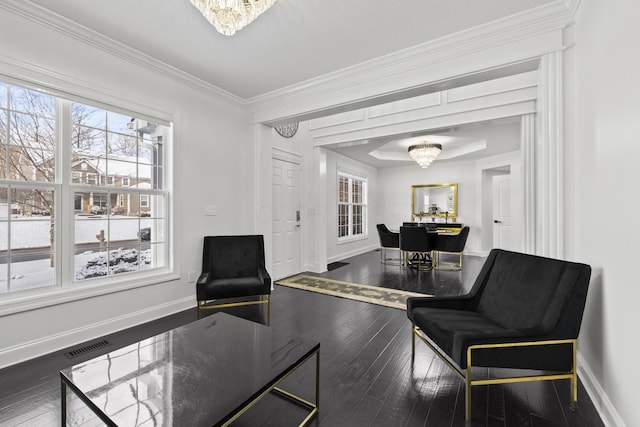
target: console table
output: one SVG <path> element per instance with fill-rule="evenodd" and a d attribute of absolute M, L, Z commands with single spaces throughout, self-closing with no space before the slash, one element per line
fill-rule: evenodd
<path fill-rule="evenodd" d="M 80 425 L 96 417 L 109 426 L 157 425 L 162 426 L 228 426 L 266 394 L 274 393 L 308 409 L 308 416 L 299 424 L 304 427 L 319 411 L 319 392 L 320 344 L 306 339 L 279 335 L 270 327 L 223 313 L 218 313 L 147 339 L 60 371 L 61 387 L 62 425 Z M 311 402 L 278 387 L 283 380 L 315 355 L 316 360 L 315 401 Z"/>

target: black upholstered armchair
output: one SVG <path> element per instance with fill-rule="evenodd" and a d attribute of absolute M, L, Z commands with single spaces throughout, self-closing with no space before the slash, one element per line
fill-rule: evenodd
<path fill-rule="evenodd" d="M 468 236 L 470 229 L 468 226 L 464 226 L 458 234 L 452 235 L 443 234 L 438 236 L 433 253 L 434 268 L 441 270 L 461 270 L 463 266 L 463 252 Z M 458 256 L 457 262 L 446 262 L 441 260 L 441 253 L 453 254 Z"/>
<path fill-rule="evenodd" d="M 387 249 L 394 249 L 399 250 L 399 233 L 390 231 L 385 224 L 377 224 L 377 229 L 381 246 L 381 262 L 386 264 L 390 263 L 394 263 L 392 259 L 387 257 Z M 399 260 L 395 260 L 395 264 L 398 264 Z"/>
<path fill-rule="evenodd" d="M 407 314 L 412 323 L 412 356 L 415 352 L 415 337 L 419 338 L 433 350 L 466 382 L 466 419 L 471 419 L 471 386 L 527 381 L 571 379 L 571 408 L 575 409 L 577 398 L 576 343 L 579 332 L 589 284 L 591 269 L 588 265 L 495 249 L 488 256 L 469 294 L 456 297 L 420 297 L 407 299 Z M 507 378 L 472 378 L 472 367 L 528 369 L 546 372 Z"/>
<path fill-rule="evenodd" d="M 402 226 L 400 229 L 400 248 L 403 260 L 402 265 L 406 268 L 410 263 L 409 254 L 413 254 L 413 258 L 417 266 L 418 270 L 432 270 L 432 264 L 431 253 L 435 246 L 437 237 L 437 233 L 428 233 L 426 227 L 422 226 Z"/>
<path fill-rule="evenodd" d="M 267 303 L 267 317 L 270 318 L 270 308 L 271 278 L 265 267 L 264 242 L 262 235 L 240 235 L 236 236 L 204 236 L 204 242 L 202 272 L 196 284 L 198 318 L 200 318 L 201 310 Z M 260 299 L 240 302 L 219 303 L 210 304 L 216 300 L 234 298 L 254 297 L 259 295 Z"/>

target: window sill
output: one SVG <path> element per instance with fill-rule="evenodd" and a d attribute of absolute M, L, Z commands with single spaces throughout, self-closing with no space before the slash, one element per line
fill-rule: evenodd
<path fill-rule="evenodd" d="M 147 275 L 134 279 L 126 278 L 116 281 L 89 284 L 84 282 L 66 286 L 45 288 L 32 292 L 13 295 L 5 295 L 0 298 L 0 317 L 18 313 L 95 297 L 176 280 L 181 279 L 177 273 L 165 271 Z"/>

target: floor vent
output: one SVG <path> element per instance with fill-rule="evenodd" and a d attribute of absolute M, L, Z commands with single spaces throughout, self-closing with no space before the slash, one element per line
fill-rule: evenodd
<path fill-rule="evenodd" d="M 110 345 L 112 343 L 106 340 L 95 342 L 73 350 L 66 352 L 65 354 L 67 358 L 71 359 L 88 353 Z"/>

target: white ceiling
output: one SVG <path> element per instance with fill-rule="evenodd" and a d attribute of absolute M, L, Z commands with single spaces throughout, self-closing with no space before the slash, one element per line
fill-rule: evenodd
<path fill-rule="evenodd" d="M 546 4 L 555 0 L 397 0 L 280 0 L 254 22 L 230 37 L 219 34 L 193 6 L 189 0 L 27 0 L 51 13 L 57 14 L 185 72 L 242 99 L 248 100 L 399 51 Z M 507 140 L 500 135 L 517 133 L 518 122 L 480 124 L 456 129 L 426 130 L 421 135 L 435 135 L 443 145 L 443 152 L 437 162 L 469 160 L 519 149 L 519 137 Z M 363 141 L 327 148 L 375 167 L 389 167 L 413 164 L 407 155 L 408 139 L 413 134 Z"/>
<path fill-rule="evenodd" d="M 475 160 L 508 152 L 519 150 L 520 146 L 520 117 L 515 117 L 487 122 L 481 122 L 448 129 L 433 129 L 420 132 L 421 136 L 409 135 L 399 135 L 371 140 L 357 141 L 323 147 L 377 168 L 394 167 L 411 165 L 417 166 L 408 154 L 408 146 L 425 141 L 442 144 L 442 152 L 434 162 L 440 163 Z"/>
<path fill-rule="evenodd" d="M 187 0 L 31 0 L 29 1 L 149 55 L 241 98 L 248 99 L 401 50 L 548 3 L 553 0 L 396 0 L 280 0 L 254 22 L 231 37 L 219 34 Z"/>

